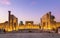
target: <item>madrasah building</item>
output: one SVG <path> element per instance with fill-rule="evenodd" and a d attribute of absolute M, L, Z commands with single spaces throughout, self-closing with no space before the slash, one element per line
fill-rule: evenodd
<path fill-rule="evenodd" d="M 18 26 L 18 18 L 16 17 L 12 14 L 11 15 L 11 11 L 8 11 L 9 15 L 8 13 L 8 21 L 4 22 L 5 23 L 0 23 L 0 29 L 2 29 L 6 31 L 8 31 L 17 30 Z"/>
<path fill-rule="evenodd" d="M 50 30 L 48 29 L 53 30 L 58 30 L 56 29 L 60 28 L 60 22 L 56 22 L 55 20 L 55 16 L 52 15 L 51 12 L 50 12 L 46 13 L 46 14 L 42 16 L 41 21 L 40 25 L 41 23 L 41 29 L 46 30 Z"/>
<path fill-rule="evenodd" d="M 54 30 L 60 27 L 60 22 L 57 22 L 54 20 L 55 18 L 56 17 L 52 15 L 51 12 L 49 12 L 42 16 L 40 20 L 41 20 L 41 23 L 39 24 L 34 24 L 34 22 L 32 21 L 25 21 L 25 24 L 23 24 L 23 21 L 20 21 L 19 25 L 18 22 L 18 18 L 12 14 L 11 15 L 11 11 L 8 11 L 9 15 L 8 13 L 8 21 L 3 22 L 5 23 L 0 23 L 0 29 L 7 31 L 17 31 L 23 29 L 27 30 L 25 29 L 31 30 Z"/>
<path fill-rule="evenodd" d="M 22 20 L 20 24 L 18 24 L 18 18 L 12 14 L 11 15 L 11 11 L 8 11 L 9 15 L 8 13 L 8 21 L 4 22 L 5 23 L 0 23 L 0 29 L 2 29 L 6 31 L 17 31 L 23 29 L 29 29 L 27 30 L 34 29 L 40 29 L 40 26 L 36 24 L 35 25 L 33 21 L 26 21 L 24 25 Z"/>

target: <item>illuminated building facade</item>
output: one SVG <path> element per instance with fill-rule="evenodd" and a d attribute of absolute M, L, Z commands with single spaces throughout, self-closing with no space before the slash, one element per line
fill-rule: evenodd
<path fill-rule="evenodd" d="M 7 31 L 9 27 L 8 25 L 9 25 L 8 21 L 3 22 L 5 23 L 0 23 L 0 29 Z"/>
<path fill-rule="evenodd" d="M 40 29 L 39 26 L 40 25 L 35 25 L 33 21 L 25 21 L 25 24 L 23 25 L 19 25 L 19 29 Z"/>
<path fill-rule="evenodd" d="M 24 21 L 20 21 L 19 25 L 24 25 L 23 22 Z"/>
<path fill-rule="evenodd" d="M 16 30 L 18 26 L 18 18 L 16 18 L 12 13 L 11 15 L 11 11 L 8 11 L 9 15 L 9 19 L 8 17 L 9 21 L 9 26 L 12 27 L 12 30 Z"/>
<path fill-rule="evenodd" d="M 0 23 L 0 29 L 4 29 L 4 23 Z"/>
<path fill-rule="evenodd" d="M 60 28 L 60 22 L 56 22 L 57 28 Z"/>
<path fill-rule="evenodd" d="M 26 21 L 25 24 L 27 25 L 31 24 L 29 25 L 33 25 L 33 21 Z"/>
<path fill-rule="evenodd" d="M 55 16 L 52 15 L 51 12 L 49 12 L 42 16 L 41 21 L 41 23 L 39 24 L 34 24 L 34 22 L 32 21 L 25 21 L 25 24 L 23 24 L 23 20 L 22 22 L 21 20 L 18 26 L 18 18 L 16 17 L 12 14 L 11 15 L 11 11 L 8 11 L 9 15 L 8 13 L 9 17 L 8 15 L 8 21 L 3 22 L 5 23 L 0 23 L 0 29 L 7 31 L 16 31 L 24 29 L 24 30 L 29 31 L 30 30 L 31 31 L 35 30 L 33 31 L 39 30 L 40 32 L 40 29 L 45 30 L 54 30 L 60 27 L 60 22 L 57 22 L 53 19 L 55 19 Z"/>
<path fill-rule="evenodd" d="M 48 30 L 55 29 L 56 27 L 56 21 L 54 21 L 55 18 L 52 14 L 51 16 L 51 12 L 46 13 L 43 17 L 42 15 L 41 22 L 41 29 Z"/>

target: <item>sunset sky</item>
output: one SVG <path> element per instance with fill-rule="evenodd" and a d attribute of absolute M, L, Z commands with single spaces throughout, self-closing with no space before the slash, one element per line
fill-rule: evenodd
<path fill-rule="evenodd" d="M 8 20 L 8 10 L 11 10 L 12 11 L 12 15 L 13 13 L 17 18 L 18 16 L 18 20 L 21 21 L 25 22 L 25 21 L 29 20 L 30 21 L 31 20 L 35 22 L 35 23 L 39 23 L 40 22 L 40 18 L 46 13 L 50 11 L 51 11 L 54 16 L 56 17 L 56 21 L 60 21 L 60 0 L 0 0 L 0 23 Z"/>

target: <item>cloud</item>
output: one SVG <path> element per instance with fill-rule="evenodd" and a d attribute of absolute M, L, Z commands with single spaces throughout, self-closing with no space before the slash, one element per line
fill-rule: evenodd
<path fill-rule="evenodd" d="M 0 4 L 6 5 L 10 5 L 11 4 L 10 0 L 0 0 Z"/>

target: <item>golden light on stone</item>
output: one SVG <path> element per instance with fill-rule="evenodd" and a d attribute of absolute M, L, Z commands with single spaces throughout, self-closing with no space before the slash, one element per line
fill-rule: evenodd
<path fill-rule="evenodd" d="M 39 29 L 50 30 L 57 29 L 57 27 L 60 27 L 60 22 L 56 22 L 54 19 L 54 16 L 50 14 L 52 13 L 50 12 L 49 12 L 46 14 L 42 16 L 40 25 L 36 24 L 35 25 L 33 21 L 25 21 L 25 24 L 21 23 L 22 24 L 18 24 L 18 18 L 16 17 L 12 14 L 11 15 L 11 11 L 8 11 L 9 13 L 8 21 L 4 22 L 5 23 L 0 23 L 0 29 L 2 29 L 9 32 L 11 31 L 15 31 L 13 30 L 17 31 L 21 29 L 37 29 L 41 30 Z M 40 29 L 40 27 L 41 27 L 41 28 Z"/>

